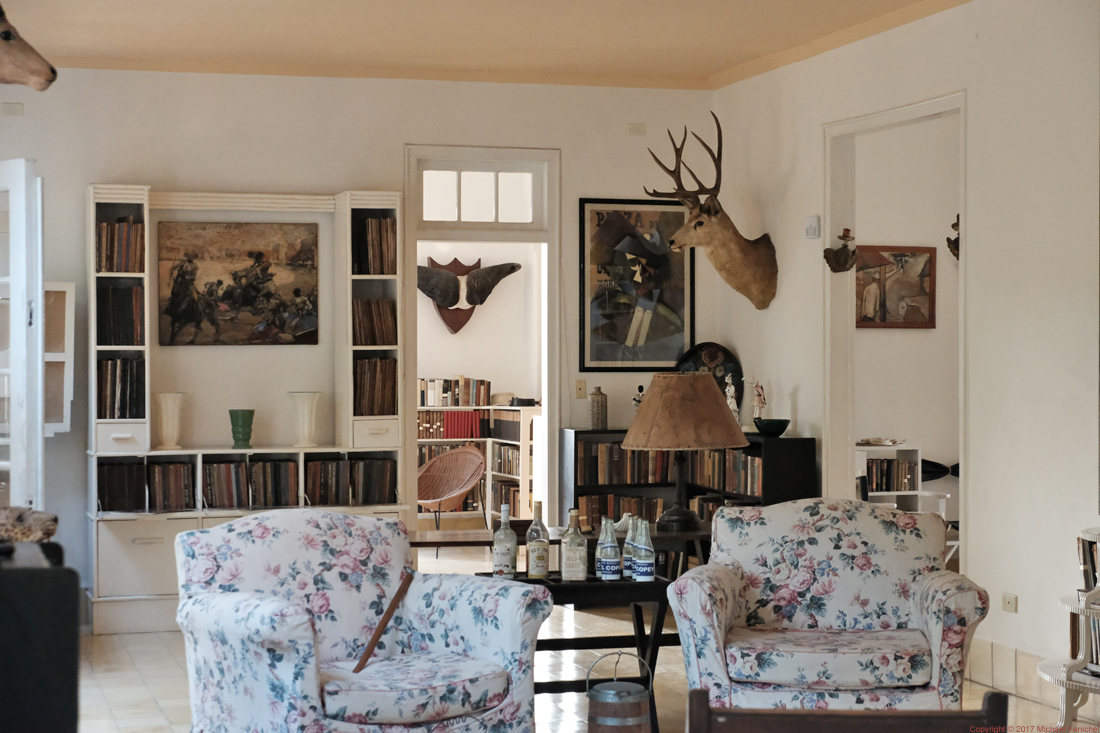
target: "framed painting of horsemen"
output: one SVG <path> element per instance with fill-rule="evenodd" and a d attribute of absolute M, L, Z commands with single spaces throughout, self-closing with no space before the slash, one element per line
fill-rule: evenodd
<path fill-rule="evenodd" d="M 159 222 L 158 229 L 159 289 L 159 343 L 163 346 L 186 345 L 274 345 L 318 343 L 318 225 L 314 223 L 247 223 Z"/>

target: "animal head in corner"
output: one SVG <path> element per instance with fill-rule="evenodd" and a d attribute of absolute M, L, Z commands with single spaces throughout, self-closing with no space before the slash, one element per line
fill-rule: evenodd
<path fill-rule="evenodd" d="M 473 265 L 464 265 L 456 259 L 443 266 L 428 257 L 428 266 L 418 266 L 417 288 L 434 302 L 438 313 L 450 332 L 454 334 L 463 328 L 470 319 L 476 306 L 483 304 L 501 280 L 521 269 L 520 263 L 507 263 L 482 268 L 480 259 Z"/>
<path fill-rule="evenodd" d="M 5 540 L 13 542 L 47 542 L 56 533 L 58 520 L 57 516 L 49 513 L 24 507 L 6 507 L 0 509 L 0 540 Z"/>
<path fill-rule="evenodd" d="M 0 83 L 27 85 L 39 91 L 45 91 L 57 77 L 57 70 L 39 54 L 18 32 L 6 18 L 2 7 L 0 7 Z"/>

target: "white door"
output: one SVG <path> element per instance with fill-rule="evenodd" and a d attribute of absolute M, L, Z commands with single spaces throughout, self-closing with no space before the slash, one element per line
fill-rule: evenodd
<path fill-rule="evenodd" d="M 42 387 L 44 377 L 41 185 L 33 159 L 0 160 L 0 505 L 42 507 L 42 476 L 41 463 L 44 446 L 44 395 Z"/>

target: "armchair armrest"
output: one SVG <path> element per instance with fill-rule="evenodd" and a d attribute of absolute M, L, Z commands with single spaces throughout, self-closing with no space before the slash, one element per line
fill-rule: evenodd
<path fill-rule="evenodd" d="M 228 720 L 234 721 L 234 729 L 245 730 L 323 731 L 323 710 L 320 697 L 320 680 L 314 646 L 314 630 L 309 612 L 281 598 L 251 593 L 204 593 L 182 599 L 177 612 L 177 621 L 183 632 L 188 650 L 188 671 L 191 694 L 192 724 L 195 730 L 222 730 Z"/>
<path fill-rule="evenodd" d="M 441 574 L 417 574 L 393 623 L 397 630 L 397 647 L 411 652 L 436 651 L 458 652 L 499 664 L 508 670 L 511 680 L 511 693 L 519 698 L 533 699 L 533 657 L 539 628 L 552 611 L 553 603 L 550 591 L 545 587 L 511 581 L 473 576 Z"/>
<path fill-rule="evenodd" d="M 745 586 L 744 572 L 739 564 L 732 566 L 713 562 L 689 570 L 668 588 L 669 603 L 676 617 L 686 669 L 689 689 L 708 689 L 712 706 L 730 706 L 730 681 L 725 655 L 725 638 L 738 619 Z"/>
<path fill-rule="evenodd" d="M 961 702 L 961 696 L 964 662 L 975 629 L 988 613 L 989 597 L 986 591 L 961 574 L 944 570 L 921 576 L 914 583 L 910 593 L 910 607 L 913 623 L 927 636 L 932 652 L 932 673 L 931 684 L 935 685 L 943 702 L 958 707 Z"/>

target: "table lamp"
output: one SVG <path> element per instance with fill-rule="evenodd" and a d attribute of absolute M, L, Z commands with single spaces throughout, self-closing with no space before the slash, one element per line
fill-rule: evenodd
<path fill-rule="evenodd" d="M 698 530 L 700 522 L 698 516 L 686 506 L 686 451 L 739 448 L 749 445 L 712 374 L 701 372 L 671 372 L 655 374 L 622 444 L 622 448 L 634 450 L 673 450 L 676 475 L 676 492 L 673 505 L 663 513 L 656 523 L 657 530 L 673 532 Z"/>

